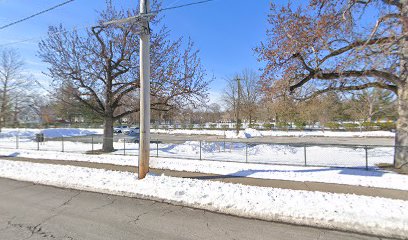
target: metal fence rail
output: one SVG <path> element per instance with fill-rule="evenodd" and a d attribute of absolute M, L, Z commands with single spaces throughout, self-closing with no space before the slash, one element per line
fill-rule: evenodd
<path fill-rule="evenodd" d="M 394 155 L 395 149 L 401 147 L 386 145 L 358 145 L 336 144 L 298 144 L 236 141 L 225 139 L 214 141 L 196 140 L 198 141 L 184 140 L 178 140 L 164 141 L 157 139 L 152 139 L 150 145 L 152 157 L 157 157 L 200 160 L 266 164 L 276 164 L 302 166 L 312 166 L 341 167 L 371 169 L 376 168 L 378 164 L 383 163 L 392 165 L 394 162 Z M 0 138 L 0 148 L 7 149 L 18 149 L 44 151 L 53 151 L 74 153 L 99 154 L 102 147 L 103 137 L 99 136 L 72 137 L 66 138 L 62 137 L 58 138 L 44 138 L 43 141 L 35 141 L 32 139 L 25 139 L 18 136 L 14 138 Z M 139 147 L 137 138 L 127 137 L 116 137 L 113 139 L 115 151 L 110 154 L 129 156 L 139 156 Z"/>

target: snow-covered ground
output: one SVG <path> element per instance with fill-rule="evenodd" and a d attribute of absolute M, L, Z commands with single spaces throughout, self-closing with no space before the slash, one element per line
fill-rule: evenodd
<path fill-rule="evenodd" d="M 196 159 L 216 161 L 228 161 L 252 163 L 277 164 L 317 166 L 350 167 L 364 168 L 367 166 L 371 168 L 375 168 L 377 164 L 382 163 L 392 164 L 394 151 L 393 147 L 368 147 L 366 150 L 364 147 L 336 146 L 311 146 L 289 145 L 244 143 L 197 141 L 181 141 L 172 143 L 151 143 L 151 156 L 183 159 Z M 96 143 L 92 144 L 91 137 L 86 138 L 87 135 L 101 133 L 101 129 L 47 129 L 43 130 L 35 129 L 4 129 L 0 136 L 0 149 L 22 149 L 33 150 L 84 153 L 102 148 L 101 143 Z M 123 141 L 114 142 L 114 146 L 117 151 L 111 154 L 118 155 L 131 155 L 135 156 L 139 154 L 139 144 Z M 67 141 L 56 141 L 51 138 L 62 136 L 66 137 L 73 136 L 84 136 L 79 142 Z M 33 140 L 35 133 L 43 132 L 49 139 L 42 143 L 38 143 Z M 246 132 L 252 136 L 257 134 L 256 130 L 247 128 Z"/>
<path fill-rule="evenodd" d="M 210 160 L 280 164 L 324 166 L 355 167 L 366 167 L 366 161 L 365 149 L 361 147 L 321 146 L 306 146 L 308 147 L 286 145 L 268 144 L 252 144 L 224 142 L 188 141 L 180 141 L 182 142 L 169 144 L 165 143 L 155 144 L 151 144 L 151 151 L 154 156 L 178 158 L 182 158 L 201 159 Z M 40 150 L 74 152 L 84 153 L 93 149 L 100 149 L 102 145 L 97 143 L 92 144 L 90 138 L 88 143 L 67 141 L 54 141 L 50 140 L 40 144 L 34 141 L 35 134 L 40 132 L 44 133 L 47 138 L 77 136 L 84 136 L 101 133 L 101 129 L 46 129 L 42 130 L 36 129 L 4 129 L 0 136 L 0 147 L 10 149 L 15 148 L 36 150 L 38 147 Z M 380 163 L 384 163 L 393 164 L 393 147 L 371 147 L 367 149 L 368 156 L 367 161 L 368 167 L 374 167 Z M 138 144 L 125 142 L 114 142 L 115 149 L 119 149 L 115 154 L 139 155 Z M 258 135 L 257 130 L 251 129 L 247 129 L 245 135 L 250 136 Z M 366 135 L 370 132 L 364 132 Z M 205 130 L 199 130 L 205 132 Z"/>
<path fill-rule="evenodd" d="M 211 135 L 224 136 L 227 138 L 246 138 L 266 136 L 277 136 L 300 137 L 304 137 L 308 136 L 313 137 L 395 137 L 395 133 L 388 131 L 373 131 L 351 132 L 317 131 L 280 131 L 264 130 L 260 131 L 255 129 L 248 128 L 240 131 L 238 136 L 234 130 L 200 130 L 172 129 L 168 130 L 160 129 L 152 129 L 151 131 L 155 133 L 172 134 L 200 135 Z"/>
<path fill-rule="evenodd" d="M 175 143 L 151 143 L 151 154 L 154 156 L 175 158 L 196 159 L 211 160 L 218 161 L 229 161 L 255 163 L 282 164 L 295 165 L 324 166 L 355 167 L 366 168 L 366 153 L 364 147 L 320 146 L 299 146 L 268 144 L 252 144 L 224 142 L 188 141 L 182 141 Z M 90 138 L 88 143 L 67 141 L 47 141 L 39 144 L 31 139 L 19 139 L 18 145 L 15 138 L 0 138 L 0 148 L 13 149 L 25 149 L 49 151 L 58 151 L 84 153 L 93 149 L 101 149 L 102 145 L 99 143 L 92 144 Z M 393 147 L 367 147 L 367 163 L 369 167 L 374 167 L 380 163 L 385 163 L 392 164 L 394 151 Z M 112 154 L 139 155 L 139 145 L 135 143 L 122 142 L 114 142 L 114 146 L 117 151 Z"/>
<path fill-rule="evenodd" d="M 144 180 L 137 180 L 136 174 L 77 167 L 29 163 L 25 162 L 0 161 L 0 176 L 13 179 L 69 188 L 114 194 L 132 197 L 138 197 L 174 203 L 234 215 L 273 221 L 277 221 L 372 234 L 389 237 L 405 238 L 408 234 L 408 201 L 343 194 L 339 194 L 258 187 L 209 181 L 150 175 Z"/>
<path fill-rule="evenodd" d="M 308 136 L 313 137 L 395 137 L 395 133 L 388 131 L 373 131 L 351 132 L 321 131 L 280 131 L 264 130 L 260 131 L 252 128 L 248 128 L 240 131 L 238 136 L 234 130 L 201 130 L 195 129 L 191 130 L 185 129 L 172 129 L 168 130 L 162 129 L 151 129 L 151 133 L 172 134 L 199 135 L 209 135 L 222 136 L 228 138 L 247 138 L 267 136 L 279 136 L 300 137 L 304 137 Z M 94 134 L 103 134 L 103 129 L 68 128 L 29 129 L 23 128 L 3 128 L 0 134 L 0 138 L 7 137 L 13 137 L 18 136 L 21 138 L 33 138 L 38 133 L 44 133 L 46 137 L 52 138 L 57 137 L 82 136 Z"/>
<path fill-rule="evenodd" d="M 289 166 L 281 165 L 261 164 L 230 162 L 226 162 L 207 160 L 190 160 L 174 158 L 160 158 L 152 157 L 149 164 L 152 168 L 205 173 L 239 176 L 255 178 L 299 181 L 320 182 L 352 185 L 393 189 L 408 190 L 408 176 L 385 171 L 377 170 L 350 169 L 342 168 Z M 137 166 L 138 161 L 136 156 L 132 156 L 110 155 L 106 154 L 100 155 L 91 155 L 76 153 L 72 153 L 53 151 L 48 151 L 0 149 L 0 155 L 5 156 L 14 156 L 37 159 L 43 159 L 105 163 L 117 165 Z"/>
<path fill-rule="evenodd" d="M 95 134 L 102 134 L 104 129 L 94 129 L 72 128 L 56 128 L 40 129 L 18 128 L 2 128 L 0 134 L 0 138 L 16 138 L 17 135 L 21 139 L 34 139 L 36 134 L 43 133 L 46 138 L 66 137 L 79 136 L 85 136 Z"/>

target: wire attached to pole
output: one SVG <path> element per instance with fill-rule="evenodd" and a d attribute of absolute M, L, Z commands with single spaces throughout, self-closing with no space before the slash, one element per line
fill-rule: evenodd
<path fill-rule="evenodd" d="M 32 18 L 50 11 L 67 4 L 76 0 L 68 0 L 52 7 L 39 12 L 24 18 L 7 24 L 0 27 L 0 30 L 2 30 L 9 27 L 27 20 Z"/>

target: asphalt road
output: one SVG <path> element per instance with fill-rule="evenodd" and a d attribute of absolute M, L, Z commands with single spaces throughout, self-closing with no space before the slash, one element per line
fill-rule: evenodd
<path fill-rule="evenodd" d="M 35 239 L 76 239 L 96 240 L 109 239 L 172 239 L 176 240 L 191 239 L 255 239 L 282 240 L 289 239 L 304 240 L 308 239 L 319 240 L 328 239 L 333 240 L 340 239 L 344 240 L 351 239 L 379 239 L 379 238 L 335 231 L 254 220 L 241 218 L 157 202 L 74 190 L 62 189 L 0 178 L 0 239 L 10 240 Z"/>

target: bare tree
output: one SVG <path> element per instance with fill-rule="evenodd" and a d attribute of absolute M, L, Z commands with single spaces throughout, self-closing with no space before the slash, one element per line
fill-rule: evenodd
<path fill-rule="evenodd" d="M 237 128 L 237 133 L 241 123 L 241 117 L 244 117 L 249 123 L 250 126 L 256 114 L 260 97 L 259 90 L 260 88 L 258 83 L 259 81 L 258 75 L 253 71 L 249 70 L 243 70 L 241 74 L 237 74 L 232 78 L 228 78 L 226 86 L 223 93 L 222 98 L 227 107 L 228 110 L 234 114 L 236 120 Z"/>
<path fill-rule="evenodd" d="M 236 75 L 235 76 L 226 80 L 227 82 L 226 86 L 222 95 L 222 99 L 231 115 L 233 115 L 230 117 L 236 119 L 236 130 L 237 134 L 238 134 L 241 122 L 240 117 L 240 112 L 242 111 L 240 107 L 241 99 L 241 93 L 242 87 L 241 89 L 240 80 L 241 82 L 240 76 Z"/>
<path fill-rule="evenodd" d="M 39 55 L 43 61 L 49 64 L 48 75 L 54 80 L 54 84 L 58 86 L 69 81 L 73 87 L 72 95 L 79 101 L 104 119 L 104 132 L 103 151 L 113 151 L 113 127 L 114 121 L 133 113 L 139 112 L 138 102 L 140 85 L 139 76 L 139 41 L 137 33 L 140 29 L 136 23 L 128 23 L 118 27 L 111 25 L 106 26 L 101 23 L 133 16 L 138 14 L 138 10 L 128 11 L 116 10 L 109 1 L 106 9 L 101 13 L 98 22 L 100 26 L 89 28 L 83 37 L 77 31 L 70 32 L 65 30 L 62 26 L 49 28 L 48 38 L 40 43 Z M 161 110 L 168 110 L 180 104 L 190 103 L 201 100 L 207 93 L 207 83 L 204 79 L 205 74 L 198 56 L 198 51 L 194 49 L 192 42 L 188 42 L 187 47 L 183 49 L 181 38 L 175 41 L 169 40 L 169 31 L 164 27 L 157 31 L 153 31 L 151 39 L 151 54 L 152 74 L 151 79 L 152 109 Z M 152 23 L 157 24 L 160 19 L 153 19 Z"/>
<path fill-rule="evenodd" d="M 259 81 L 259 75 L 255 72 L 251 70 L 246 69 L 241 73 L 242 81 L 242 92 L 241 90 L 242 98 L 242 104 L 244 115 L 247 119 L 249 123 L 249 126 L 252 126 L 252 123 L 257 114 L 259 101 L 260 101 L 260 93 L 259 95 L 260 88 L 258 83 Z"/>
<path fill-rule="evenodd" d="M 24 73 L 24 65 L 23 61 L 21 57 L 15 50 L 11 49 L 5 49 L 0 52 L 0 132 L 2 127 L 4 127 L 7 122 L 11 122 L 17 119 L 17 114 L 23 107 L 27 106 L 25 104 L 27 97 L 28 86 L 32 83 Z"/>
<path fill-rule="evenodd" d="M 346 102 L 348 107 L 346 111 L 354 119 L 361 121 L 361 120 L 369 122 L 373 121 L 374 119 L 378 119 L 392 116 L 396 112 L 395 103 L 395 95 L 392 93 L 384 90 L 378 89 L 365 89 L 360 92 L 353 94 L 350 100 Z"/>
<path fill-rule="evenodd" d="M 221 119 L 221 115 L 222 111 L 221 110 L 221 106 L 217 103 L 211 103 L 211 104 L 207 106 L 204 116 L 206 120 L 207 118 L 207 122 L 214 122 L 212 123 L 219 122 Z"/>
<path fill-rule="evenodd" d="M 271 12 L 269 16 L 271 27 L 268 31 L 269 40 L 257 49 L 261 60 L 267 63 L 264 69 L 263 81 L 272 85 L 278 82 L 285 82 L 287 89 L 300 98 L 308 98 L 331 91 L 351 91 L 372 88 L 379 88 L 394 92 L 398 97 L 398 120 L 397 124 L 396 145 L 402 147 L 396 147 L 395 158 L 395 167 L 408 170 L 408 61 L 408 0 L 381 0 L 365 1 L 349 0 L 345 1 L 327 0 L 309 0 L 307 5 L 294 7 L 290 5 L 282 7 L 271 5 Z M 379 16 L 375 20 L 372 16 Z"/>

